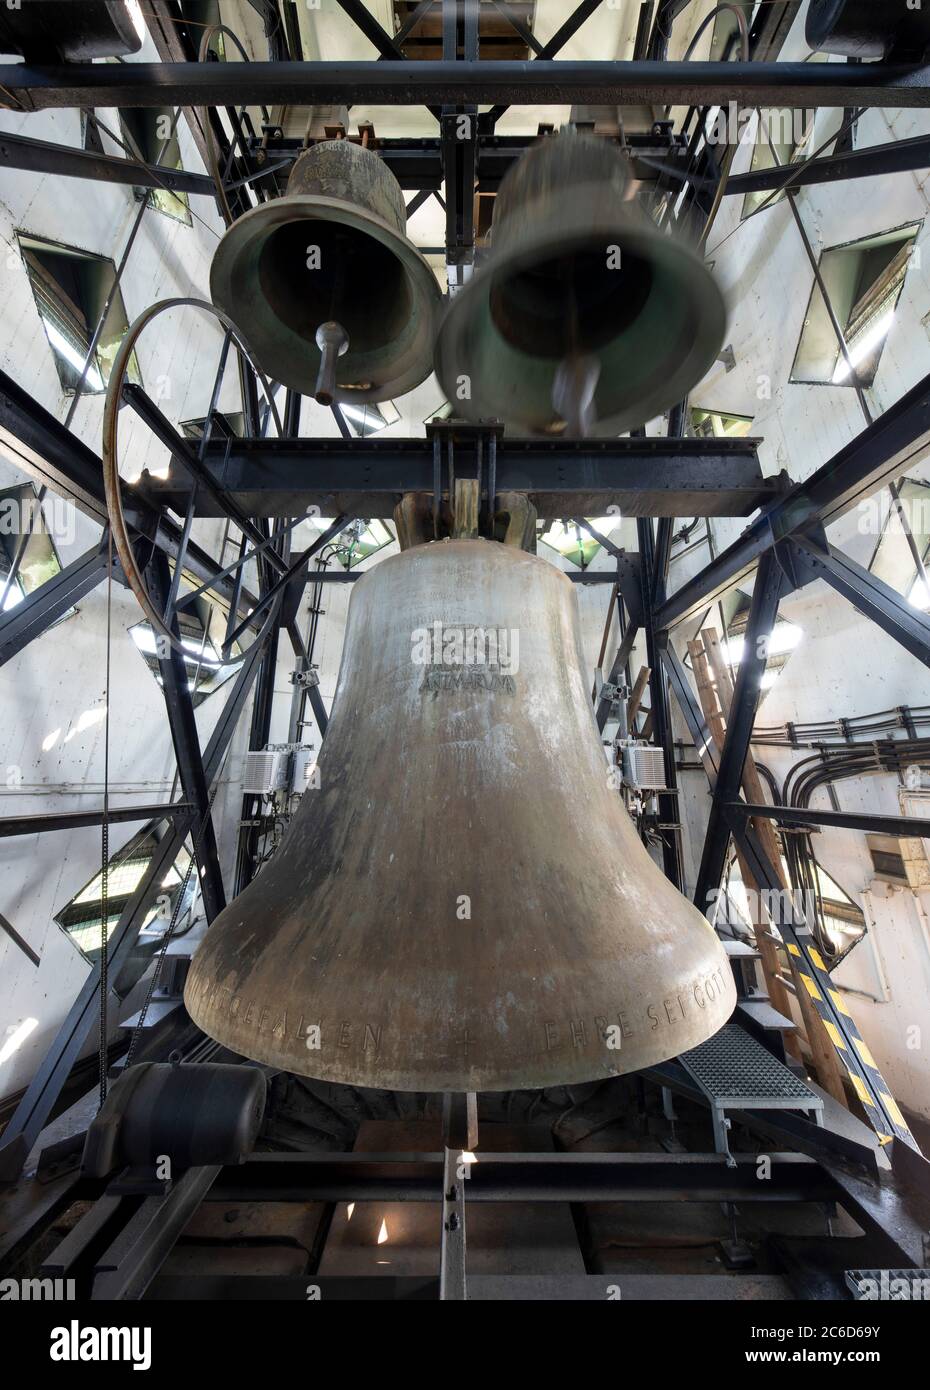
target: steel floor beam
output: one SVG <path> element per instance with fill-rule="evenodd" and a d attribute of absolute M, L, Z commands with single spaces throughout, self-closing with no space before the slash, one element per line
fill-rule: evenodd
<path fill-rule="evenodd" d="M 625 438 L 599 441 L 498 440 L 496 491 L 527 491 L 541 518 L 603 513 L 609 505 L 618 505 L 627 516 L 745 516 L 780 497 L 786 484 L 783 478 L 764 478 L 757 459 L 757 440 L 681 440 Z M 371 440 L 313 439 L 283 440 L 238 439 L 209 444 L 204 465 L 209 476 L 250 516 L 295 516 L 316 505 L 322 515 L 349 514 L 389 518 L 402 493 L 433 490 L 433 452 L 429 439 Z M 154 503 L 166 504 L 184 515 L 191 483 L 179 465 L 164 479 L 144 475 L 142 493 Z M 456 475 L 466 476 L 474 463 L 474 449 L 467 439 L 455 445 Z M 213 500 L 198 495 L 198 515 L 220 515 Z"/>
<path fill-rule="evenodd" d="M 306 1301 L 308 1282 L 319 1288 L 322 1301 L 432 1301 L 439 1298 L 439 1281 L 428 1276 L 332 1276 L 176 1275 L 156 1276 L 147 1295 L 150 1300 L 194 1301 L 199 1300 Z M 709 1301 L 732 1302 L 737 1292 L 740 1300 L 790 1300 L 794 1296 L 782 1276 L 751 1272 L 736 1278 L 731 1274 L 679 1275 L 624 1274 L 622 1278 L 622 1301 Z M 558 1303 L 584 1301 L 603 1303 L 616 1296 L 619 1275 L 614 1274 L 510 1275 L 468 1275 L 468 1301 L 538 1301 Z"/>
<path fill-rule="evenodd" d="M 4 131 L 0 137 L 0 166 L 32 171 L 38 174 L 50 174 L 154 189 L 165 188 L 172 191 L 215 196 L 215 186 L 208 175 L 157 165 L 144 165 L 130 159 L 17 135 Z"/>
<path fill-rule="evenodd" d="M 738 104 L 778 108 L 921 107 L 927 105 L 930 69 L 923 65 L 876 63 L 733 62 L 537 61 L 356 61 L 250 62 L 244 66 L 219 63 L 70 63 L 62 65 L 7 64 L 0 67 L 0 85 L 27 111 L 54 108 L 347 104 L 360 105 L 509 104 L 533 105 L 574 104 L 626 106 Z"/>
<path fill-rule="evenodd" d="M 596 1201 L 821 1201 L 830 1199 L 834 1189 L 815 1160 L 797 1154 L 773 1154 L 771 1182 L 758 1183 L 756 1154 L 736 1154 L 736 1167 L 728 1167 L 723 1157 L 714 1154 L 570 1153 L 532 1153 L 506 1154 L 481 1151 L 479 1162 L 470 1166 L 466 1202 L 533 1201 L 573 1202 Z M 319 1155 L 315 1154 L 252 1154 L 243 1165 L 225 1168 L 210 1190 L 207 1200 L 228 1201 L 438 1201 L 443 1178 L 443 1156 L 356 1153 Z"/>

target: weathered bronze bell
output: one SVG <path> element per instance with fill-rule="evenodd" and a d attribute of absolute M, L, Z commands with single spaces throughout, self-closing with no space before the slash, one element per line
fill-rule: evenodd
<path fill-rule="evenodd" d="M 225 234 L 214 256 L 210 278 L 212 300 L 241 330 L 259 365 L 269 378 L 304 394 L 313 394 L 319 383 L 319 399 L 362 402 L 385 400 L 413 389 L 430 374 L 436 316 L 441 300 L 440 288 L 426 261 L 405 235 L 406 213 L 401 187 L 382 160 L 366 148 L 347 140 L 321 141 L 299 156 L 289 176 L 286 194 L 245 213 Z M 348 341 L 326 350 L 327 331 L 339 327 Z"/>
<path fill-rule="evenodd" d="M 723 1026 L 735 1003 L 734 984 L 721 943 L 707 921 L 667 880 L 643 846 L 617 792 L 599 739 L 579 649 L 577 601 L 571 583 L 555 566 L 514 546 L 474 538 L 418 545 L 380 563 L 354 585 L 333 712 L 318 761 L 319 789 L 306 791 L 277 855 L 213 923 L 192 963 L 184 997 L 191 1016 L 209 1035 L 245 1057 L 333 1082 L 410 1091 L 481 1091 L 578 1083 L 641 1069 L 697 1045 Z"/>
<path fill-rule="evenodd" d="M 516 434 L 615 435 L 645 423 L 682 400 L 713 364 L 724 340 L 726 316 L 722 295 L 702 260 L 677 237 L 660 232 L 635 200 L 624 157 L 608 142 L 571 131 L 540 141 L 508 171 L 496 196 L 488 260 L 453 298 L 437 339 L 434 370 L 456 414 L 473 420 L 497 418 Z"/>

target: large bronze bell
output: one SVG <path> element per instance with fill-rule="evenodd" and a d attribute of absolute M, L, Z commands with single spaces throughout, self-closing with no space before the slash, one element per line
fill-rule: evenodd
<path fill-rule="evenodd" d="M 441 292 L 432 270 L 405 234 L 406 214 L 401 188 L 383 161 L 371 151 L 346 139 L 319 142 L 298 157 L 290 174 L 286 194 L 246 213 L 226 232 L 213 258 L 210 279 L 212 301 L 240 328 L 259 365 L 270 379 L 325 401 L 379 401 L 403 394 L 421 383 L 432 370 L 432 348 Z"/>
<path fill-rule="evenodd" d="M 727 318 L 722 295 L 702 260 L 677 237 L 660 232 L 635 200 L 625 158 L 608 142 L 571 131 L 540 141 L 508 171 L 496 196 L 488 260 L 453 298 L 437 339 L 434 370 L 456 414 L 472 420 L 497 418 L 516 434 L 615 435 L 645 423 L 682 400 L 713 364 L 723 342 Z"/>
<path fill-rule="evenodd" d="M 572 584 L 555 566 L 514 546 L 471 538 L 420 544 L 380 563 L 354 585 L 334 708 L 319 760 L 319 789 L 306 791 L 278 853 L 214 922 L 192 963 L 184 997 L 192 1019 L 213 1038 L 248 1058 L 327 1081 L 411 1091 L 481 1091 L 578 1083 L 644 1068 L 697 1045 L 723 1026 L 735 1004 L 734 982 L 721 943 L 703 915 L 674 888 L 650 857 L 613 785 L 593 714 L 580 652 L 577 603 Z"/>

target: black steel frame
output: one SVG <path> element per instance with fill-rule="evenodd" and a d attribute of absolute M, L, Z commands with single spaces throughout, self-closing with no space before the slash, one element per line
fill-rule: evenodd
<path fill-rule="evenodd" d="M 703 612 L 729 587 L 746 579 L 758 565 L 746 640 L 709 819 L 695 901 L 703 908 L 709 891 L 719 885 L 732 821 L 727 805 L 736 801 L 756 711 L 765 640 L 773 626 L 781 593 L 823 579 L 926 666 L 930 664 L 930 620 L 894 590 L 827 542 L 822 528 L 899 476 L 930 447 L 930 378 L 925 379 L 806 481 L 791 488 L 759 517 L 742 536 L 660 606 L 655 621 L 663 630 Z M 670 671 L 685 704 L 681 669 Z"/>
<path fill-rule="evenodd" d="M 792 808 L 752 808 L 739 799 L 742 767 L 751 739 L 764 652 L 782 593 L 820 579 L 830 584 L 922 662 L 930 665 L 930 621 L 825 540 L 823 527 L 906 471 L 930 446 L 930 377 L 803 483 L 761 478 L 753 441 L 630 440 L 547 445 L 497 440 L 497 488 L 528 491 L 544 516 L 568 518 L 616 501 L 638 519 L 639 556 L 615 552 L 616 574 L 576 577 L 616 583 L 623 635 L 609 677 L 620 681 L 638 631 L 646 634 L 655 738 L 665 750 L 668 788 L 660 805 L 666 872 L 683 883 L 668 692 L 673 693 L 707 768 L 713 796 L 696 897 L 701 904 L 720 880 L 729 837 L 735 835 L 763 885 L 778 882 L 748 822 L 754 813 L 775 816 L 788 825 L 814 822 Z M 600 1 L 582 0 L 547 47 L 529 40 L 536 56 L 528 64 L 480 63 L 476 9 L 470 0 L 445 0 L 442 63 L 411 62 L 357 0 L 338 1 L 380 50 L 378 63 L 297 63 L 289 35 L 272 62 L 196 64 L 184 29 L 173 31 L 166 0 L 152 0 L 164 63 L 0 67 L 0 91 L 21 108 L 182 106 L 203 144 L 202 107 L 211 125 L 225 194 L 235 214 L 246 209 L 245 187 L 270 197 L 279 192 L 297 147 L 269 127 L 259 136 L 240 117 L 244 104 L 335 103 L 428 104 L 440 125 L 436 136 L 416 141 L 377 139 L 373 143 L 406 188 L 428 195 L 446 184 L 446 262 L 456 268 L 474 259 L 473 191 L 494 188 L 528 141 L 497 136 L 494 125 L 509 103 L 691 104 L 683 137 L 664 126 L 625 142 L 640 172 L 655 175 L 656 189 L 686 188 L 684 215 L 707 216 L 720 169 L 698 139 L 698 112 L 718 103 L 790 107 L 909 107 L 930 105 L 930 69 L 908 66 L 773 63 L 796 5 L 788 0 L 765 9 L 753 30 L 752 63 L 669 63 L 644 28 L 631 63 L 577 63 L 552 60 Z M 348 515 L 383 515 L 405 491 L 435 489 L 432 447 L 417 441 L 265 439 L 252 377 L 241 364 L 249 438 L 229 442 L 209 438 L 195 451 L 138 389 L 125 393 L 181 464 L 164 483 L 149 479 L 124 495 L 140 556 L 170 615 L 179 604 L 167 562 L 185 567 L 230 604 L 230 629 L 244 610 L 257 632 L 209 746 L 200 752 L 182 662 L 172 653 L 160 663 L 185 800 L 163 808 L 126 808 L 109 819 L 155 814 L 171 820 L 151 866 L 109 941 L 108 965 L 115 973 L 132 948 L 151 896 L 189 832 L 194 835 L 208 917 L 225 901 L 210 815 L 210 790 L 246 699 L 257 681 L 252 732 L 267 730 L 278 629 L 284 624 L 300 659 L 302 643 L 288 608 L 287 529 L 266 519 L 295 516 L 311 501 Z M 428 1159 L 397 1174 L 381 1160 L 352 1156 L 205 1173 L 177 1186 L 169 1231 L 203 1198 L 235 1191 L 317 1196 L 435 1200 L 440 1171 Z M 716 750 L 669 633 L 757 569 L 749 626 L 723 749 Z M 106 524 L 99 458 L 9 379 L 0 374 L 0 445 L 22 470 Z M 472 1200 L 505 1200 L 531 1193 L 534 1200 L 627 1200 L 648 1190 L 615 1178 L 628 1156 L 521 1156 L 519 1162 L 490 1155 L 468 1189 Z M 92 972 L 0 1143 L 0 1177 L 13 1178 L 45 1122 L 95 1019 L 100 969 Z M 0 140 L 0 163 L 37 171 L 214 196 L 211 178 L 19 136 Z M 922 168 L 930 164 L 930 140 L 922 138 L 864 150 L 845 148 L 798 169 L 762 171 L 728 180 L 727 195 Z M 0 619 L 0 662 L 9 660 L 107 576 L 106 545 L 94 548 Z M 668 596 L 666 577 L 674 516 L 747 515 L 761 507 L 760 516 L 699 574 Z M 225 515 L 244 531 L 239 566 L 222 568 L 189 540 L 193 516 Z M 142 1235 L 123 1252 L 133 1269 L 106 1284 L 111 1293 L 135 1292 L 155 1274 L 166 1247 Z M 258 550 L 266 587 L 277 588 L 265 617 L 241 584 L 248 537 Z M 701 1177 L 702 1200 L 733 1198 L 731 1169 Z M 817 813 L 817 824 L 882 829 L 889 818 Z M 248 881 L 255 855 L 247 836 L 238 853 L 236 887 Z M 692 1177 L 704 1159 L 677 1157 L 667 1171 Z M 465 466 L 480 432 L 457 441 L 458 468 Z M 231 144 L 214 112 L 227 107 L 236 134 Z M 296 435 L 300 398 L 288 402 L 289 435 Z M 47 817 L 37 829 L 65 829 L 75 818 Z M 596 721 L 604 729 L 611 699 L 601 697 Z M 31 833 L 21 820 L 1 833 Z M 168 506 L 187 519 L 181 527 L 166 514 Z M 833 1014 L 841 1036 L 848 1041 L 844 1017 Z M 314 578 L 352 580 L 352 574 L 326 574 Z M 683 414 L 668 431 L 680 437 Z"/>
<path fill-rule="evenodd" d="M 448 61 L 251 62 L 245 65 L 173 63 L 69 64 L 62 66 L 0 65 L 0 84 L 23 111 L 80 107 L 207 107 L 247 105 L 371 104 L 375 105 L 508 104 L 693 105 L 726 104 L 730 99 L 748 106 L 784 108 L 923 107 L 928 99 L 929 70 L 912 64 L 871 63 L 852 66 L 831 63 L 573 62 L 536 58 L 531 63 L 463 60 L 450 67 Z"/>
<path fill-rule="evenodd" d="M 42 1277 L 73 1279 L 78 1300 L 237 1296 L 294 1297 L 297 1280 L 257 1277 L 234 1283 L 212 1276 L 175 1277 L 159 1274 L 182 1231 L 202 1203 L 410 1202 L 439 1204 L 450 1175 L 443 1154 L 253 1154 L 240 1166 L 188 1168 L 160 1191 L 138 1186 L 137 1175 L 127 1169 L 104 1183 L 80 1175 L 73 1155 L 59 1165 L 66 1171 L 46 1173 L 40 1190 L 0 1237 L 0 1272 L 11 1268 L 76 1201 L 93 1203 L 62 1240 L 43 1255 Z M 759 1183 L 756 1154 L 737 1154 L 729 1167 L 717 1155 L 653 1153 L 484 1153 L 465 1182 L 468 1203 L 543 1202 L 808 1203 L 826 1210 L 842 1206 L 865 1231 L 873 1264 L 890 1268 L 921 1267 L 925 1234 L 918 1207 L 898 1188 L 877 1189 L 867 1174 L 858 1175 L 840 1160 L 771 1151 L 768 1181 Z M 321 1285 L 327 1298 L 356 1296 L 364 1283 L 370 1297 L 402 1297 L 397 1280 L 367 1281 L 322 1276 L 310 1267 L 300 1276 L 300 1298 L 307 1299 L 307 1278 Z M 443 1274 L 423 1293 L 443 1297 Z M 448 1296 L 448 1286 L 453 1260 L 443 1260 Z M 464 1297 L 463 1271 L 458 1260 L 459 1283 Z"/>
<path fill-rule="evenodd" d="M 780 497 L 787 480 L 763 477 L 754 440 L 623 438 L 580 442 L 506 439 L 496 440 L 496 490 L 527 492 L 542 518 L 602 513 L 611 505 L 619 505 L 627 515 L 674 516 L 745 516 Z M 315 505 L 323 515 L 336 511 L 388 518 L 404 492 L 433 490 L 433 449 L 431 439 L 240 439 L 210 442 L 203 455 L 203 475 L 223 491 L 223 496 L 198 496 L 198 516 L 223 515 L 231 503 L 256 516 L 295 516 Z M 153 506 L 166 505 L 184 515 L 191 493 L 191 479 L 175 467 L 166 479 L 148 477 L 136 492 Z M 494 432 L 462 426 L 446 433 L 454 450 L 456 473 L 477 476 L 479 446 L 485 454 Z"/>
<path fill-rule="evenodd" d="M 208 175 L 144 163 L 126 158 L 5 133 L 0 148 L 0 166 L 68 177 L 214 197 L 215 187 Z M 930 137 L 921 137 L 866 147 L 816 159 L 802 167 L 790 165 L 731 176 L 724 191 L 727 197 L 780 189 L 789 183 L 798 187 L 919 170 L 930 166 Z M 377 151 L 404 189 L 424 194 L 439 191 L 443 180 L 443 144 L 438 137 L 420 137 L 410 140 L 375 137 L 369 147 Z M 614 138 L 630 154 L 636 174 L 645 180 L 659 172 L 678 182 L 690 181 L 684 164 L 689 150 L 680 138 L 662 130 L 650 135 L 631 134 Z M 483 131 L 480 116 L 474 141 L 477 187 L 484 192 L 495 191 L 508 168 L 533 143 L 531 137 L 499 135 Z M 272 181 L 281 188 L 302 144 L 282 136 L 255 137 L 248 142 L 248 149 L 257 165 L 248 182 Z M 714 179 L 702 180 L 706 187 L 715 188 Z"/>

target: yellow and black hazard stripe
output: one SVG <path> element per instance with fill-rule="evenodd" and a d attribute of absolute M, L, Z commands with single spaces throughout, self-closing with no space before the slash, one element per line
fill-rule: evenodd
<path fill-rule="evenodd" d="M 842 996 L 835 986 L 810 932 L 779 923 L 779 928 L 797 974 L 826 1030 L 855 1091 L 881 1144 L 888 1144 L 895 1136 L 917 1149 L 917 1144 Z"/>
<path fill-rule="evenodd" d="M 773 919 L 791 957 L 793 966 L 835 1049 L 869 1121 L 881 1144 L 888 1144 L 896 1137 L 920 1151 L 903 1115 L 859 1031 L 819 952 L 804 913 L 793 907 L 787 921 Z M 762 887 L 780 894 L 783 890 L 782 880 L 769 859 L 750 823 L 731 806 L 729 817 L 730 831 L 746 856 L 756 882 Z"/>

